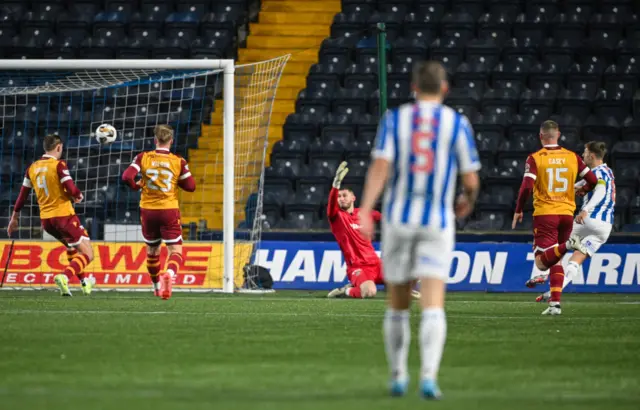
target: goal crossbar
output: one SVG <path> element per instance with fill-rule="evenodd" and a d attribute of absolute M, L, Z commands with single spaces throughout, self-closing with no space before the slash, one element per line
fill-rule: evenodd
<path fill-rule="evenodd" d="M 195 60 L 126 60 L 73 60 L 69 59 L 37 60 L 6 59 L 0 61 L 0 70 L 46 70 L 50 71 L 65 70 L 75 71 L 84 70 L 223 70 L 223 164 L 224 168 L 223 179 L 223 270 L 222 291 L 226 293 L 234 293 L 234 200 L 234 147 L 235 143 L 234 128 L 234 108 L 235 94 L 234 89 L 235 61 L 230 59 L 212 60 L 199 59 Z"/>

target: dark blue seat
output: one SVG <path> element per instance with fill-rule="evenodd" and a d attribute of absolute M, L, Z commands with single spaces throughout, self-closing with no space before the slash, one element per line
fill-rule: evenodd
<path fill-rule="evenodd" d="M 438 17 L 432 12 L 413 12 L 406 15 L 403 26 L 404 30 L 404 36 L 409 39 L 423 40 L 429 44 L 434 41 L 437 37 L 439 25 L 438 22 Z"/>
<path fill-rule="evenodd" d="M 443 36 L 456 38 L 463 42 L 463 43 L 469 40 L 474 36 L 476 19 L 470 14 L 466 12 L 456 12 L 452 13 L 448 13 L 443 16 L 441 20 L 441 31 Z"/>
<path fill-rule="evenodd" d="M 289 205 L 285 206 L 284 224 L 280 225 L 285 229 L 294 229 L 298 230 L 305 229 L 310 229 L 314 223 L 319 219 L 319 205 L 299 204 L 297 205 Z"/>
<path fill-rule="evenodd" d="M 351 89 L 340 89 L 334 94 L 332 104 L 332 112 L 339 114 L 358 115 L 367 113 L 367 104 L 368 94 L 363 90 L 356 88 Z"/>

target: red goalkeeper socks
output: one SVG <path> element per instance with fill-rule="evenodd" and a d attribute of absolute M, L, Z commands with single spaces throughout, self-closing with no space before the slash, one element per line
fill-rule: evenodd
<path fill-rule="evenodd" d="M 563 267 L 560 265 L 555 265 L 550 268 L 550 273 L 549 277 L 550 285 L 550 302 L 560 302 L 563 286 L 564 278 L 565 276 Z"/>
<path fill-rule="evenodd" d="M 544 251 L 540 256 L 540 260 L 544 265 L 548 269 L 553 266 L 560 261 L 567 251 L 567 247 L 565 243 L 555 246 Z"/>

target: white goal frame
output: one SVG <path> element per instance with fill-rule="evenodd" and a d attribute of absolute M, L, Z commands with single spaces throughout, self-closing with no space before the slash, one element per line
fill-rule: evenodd
<path fill-rule="evenodd" d="M 103 60 L 89 59 L 85 60 L 45 59 L 38 60 L 28 59 L 8 59 L 0 61 L 0 70 L 47 70 L 51 71 L 60 70 L 129 70 L 141 69 L 174 70 L 223 70 L 223 137 L 224 141 L 223 154 L 223 270 L 222 293 L 234 293 L 234 236 L 235 226 L 234 215 L 235 211 L 234 206 L 234 161 L 235 131 L 234 127 L 235 79 L 235 61 L 231 59 L 212 60 L 198 59 L 191 60 L 183 59 L 169 60 L 141 60 L 123 59 Z"/>

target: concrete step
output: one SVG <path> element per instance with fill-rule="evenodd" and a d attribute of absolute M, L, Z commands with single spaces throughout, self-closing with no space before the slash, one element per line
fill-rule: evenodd
<path fill-rule="evenodd" d="M 208 125 L 204 124 L 203 129 L 202 136 L 198 139 L 199 148 L 213 148 L 212 143 L 216 141 L 222 141 L 223 135 L 223 127 L 220 125 Z M 282 133 L 282 126 L 270 126 L 268 129 L 268 133 L 269 139 L 281 139 L 283 134 Z"/>
<path fill-rule="evenodd" d="M 284 124 L 286 120 L 286 118 L 291 112 L 272 112 L 271 116 L 270 125 L 274 126 L 276 125 L 280 126 Z M 211 119 L 212 125 L 223 125 L 223 118 L 222 113 L 218 112 L 213 112 Z"/>
<path fill-rule="evenodd" d="M 310 1 L 306 0 L 304 1 L 292 0 L 288 1 L 266 1 L 262 3 L 262 11 L 288 12 L 292 13 L 299 12 L 330 12 L 337 13 L 341 11 L 341 2 L 333 0 L 319 1 Z"/>
<path fill-rule="evenodd" d="M 274 49 L 276 48 L 264 49 L 266 48 L 255 49 L 243 48 L 238 50 L 239 57 L 238 61 L 241 63 L 245 63 L 263 61 L 282 56 L 287 54 L 291 54 L 291 57 L 287 63 L 287 65 L 293 62 L 307 62 L 314 63 L 318 61 L 318 49 L 293 50 L 286 48 Z"/>
<path fill-rule="evenodd" d="M 330 33 L 330 24 L 300 24 L 298 21 L 298 24 L 283 24 L 259 23 L 251 24 L 250 29 L 250 34 L 258 36 L 294 36 L 298 37 L 311 36 L 329 37 Z"/>
<path fill-rule="evenodd" d="M 317 52 L 318 47 L 327 36 L 304 36 L 300 37 L 284 36 L 273 36 L 251 35 L 247 38 L 247 49 L 286 49 L 290 52 L 300 49 L 314 48 Z"/>

